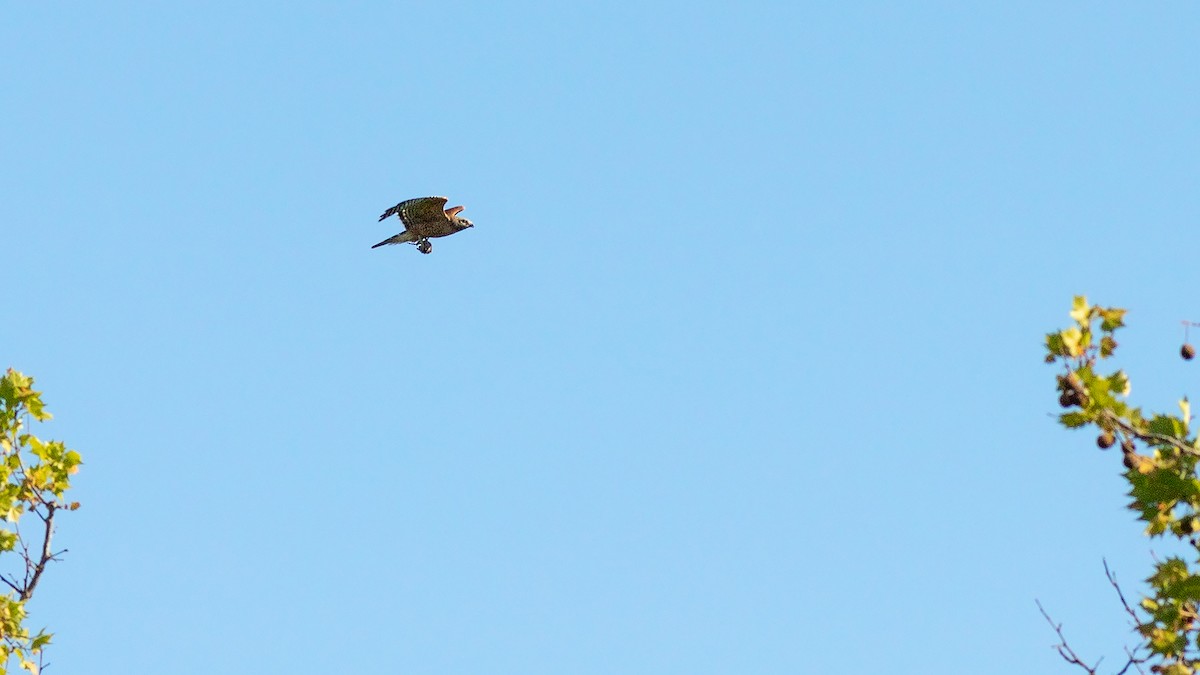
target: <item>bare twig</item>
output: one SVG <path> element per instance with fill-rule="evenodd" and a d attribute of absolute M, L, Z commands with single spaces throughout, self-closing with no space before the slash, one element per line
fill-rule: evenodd
<path fill-rule="evenodd" d="M 1125 610 L 1132 618 L 1136 627 L 1142 624 L 1141 620 L 1136 613 L 1134 609 L 1130 606 L 1116 580 L 1115 575 L 1110 569 L 1107 563 L 1106 559 L 1102 559 L 1106 576 L 1118 595 L 1121 603 Z"/>
<path fill-rule="evenodd" d="M 1148 659 L 1144 658 L 1139 659 L 1134 656 L 1134 654 L 1126 647 L 1125 652 L 1128 658 L 1126 664 L 1120 669 L 1122 670 L 1116 672 L 1115 675 L 1125 675 L 1125 674 L 1131 666 L 1134 667 L 1141 673 L 1140 664 L 1145 662 Z"/>
<path fill-rule="evenodd" d="M 1138 659 L 1135 655 L 1136 651 L 1130 651 L 1126 646 L 1125 651 L 1128 658 L 1128 662 L 1126 668 L 1116 675 L 1123 675 L 1131 663 L 1136 670 L 1137 670 L 1140 675 L 1145 675 L 1140 665 L 1149 659 L 1145 658 Z"/>
<path fill-rule="evenodd" d="M 1089 666 L 1079 657 L 1069 645 L 1062 630 L 1062 625 L 1054 622 L 1039 601 L 1035 600 L 1040 612 L 1055 631 L 1059 639 L 1059 644 L 1053 646 L 1066 662 L 1080 667 L 1090 675 L 1097 675 L 1097 671 L 1104 657 L 1102 657 L 1096 661 L 1095 665 Z M 1141 673 L 1140 664 L 1145 662 L 1149 659 L 1136 657 L 1136 649 L 1132 653 L 1128 648 L 1124 648 L 1128 659 L 1124 665 L 1115 675 L 1124 675 L 1132 667 L 1136 667 Z M 1132 612 L 1122 595 L 1122 601 L 1128 611 Z M 1109 579 L 1115 584 L 1115 580 L 1110 573 Z M 1121 593 L 1119 587 L 1117 593 Z"/>
<path fill-rule="evenodd" d="M 1080 666 L 1090 675 L 1096 675 L 1096 670 L 1099 666 L 1102 659 L 1098 660 L 1094 666 L 1089 666 L 1084 662 L 1078 656 L 1068 644 L 1062 630 L 1062 625 L 1054 622 L 1039 601 L 1034 600 L 1043 616 L 1055 631 L 1058 637 L 1060 642 L 1054 647 L 1061 657 L 1069 663 Z"/>

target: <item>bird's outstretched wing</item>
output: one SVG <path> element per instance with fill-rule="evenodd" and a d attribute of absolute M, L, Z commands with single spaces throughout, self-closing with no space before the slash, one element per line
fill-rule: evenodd
<path fill-rule="evenodd" d="M 403 201 L 387 210 L 378 219 L 382 221 L 393 215 L 399 214 L 401 220 L 407 228 L 411 223 L 428 223 L 437 222 L 446 219 L 444 209 L 448 201 L 447 197 L 434 196 L 436 197 L 424 197 Z"/>

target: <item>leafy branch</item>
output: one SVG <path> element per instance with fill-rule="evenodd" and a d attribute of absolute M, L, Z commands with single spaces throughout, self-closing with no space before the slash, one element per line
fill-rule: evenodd
<path fill-rule="evenodd" d="M 1139 603 L 1140 613 L 1129 605 L 1106 564 L 1105 570 L 1142 641 L 1135 650 L 1126 650 L 1128 660 L 1119 674 L 1148 663 L 1150 672 L 1166 675 L 1195 675 L 1200 667 L 1200 544 L 1200 478 L 1197 474 L 1200 445 L 1190 431 L 1191 413 L 1188 398 L 1180 400 L 1180 415 L 1146 414 L 1129 404 L 1130 378 L 1122 371 L 1098 372 L 1098 363 L 1112 357 L 1118 346 L 1114 333 L 1124 326 L 1125 309 L 1091 306 L 1084 297 L 1075 297 L 1070 315 L 1075 324 L 1046 336 L 1046 362 L 1060 364 L 1064 370 L 1056 378 L 1059 405 L 1066 410 L 1058 418 L 1065 428 L 1094 428 L 1098 433 L 1096 444 L 1104 450 L 1120 442 L 1131 502 L 1127 505 L 1145 524 L 1145 534 L 1152 538 L 1170 536 L 1190 547 L 1189 561 L 1176 555 L 1154 562 L 1154 573 L 1145 580 L 1150 590 Z M 1067 661 L 1095 675 L 1100 661 L 1089 667 L 1067 644 L 1060 625 L 1054 623 L 1043 608 L 1042 612 L 1059 636 L 1058 653 Z M 1181 354 L 1188 359 L 1187 344 Z"/>
<path fill-rule="evenodd" d="M 79 508 L 79 503 L 66 501 L 65 494 L 70 487 L 70 476 L 76 473 L 82 463 L 79 453 L 69 449 L 60 441 L 43 441 L 27 431 L 29 420 L 43 422 L 51 418 L 41 399 L 41 393 L 32 389 L 33 380 L 10 368 L 0 380 L 0 554 L 18 552 L 24 569 L 22 574 L 0 574 L 0 580 L 12 591 L 0 597 L 0 675 L 7 673 L 9 663 L 15 658 L 21 668 L 37 675 L 44 667 L 44 649 L 53 637 L 43 629 L 33 634 L 25 625 L 26 604 L 32 597 L 50 562 L 57 560 L 67 549 L 55 552 L 52 547 L 56 515 L 63 510 L 72 511 Z M 27 537 L 21 530 L 22 519 L 31 514 L 41 522 L 34 537 Z"/>

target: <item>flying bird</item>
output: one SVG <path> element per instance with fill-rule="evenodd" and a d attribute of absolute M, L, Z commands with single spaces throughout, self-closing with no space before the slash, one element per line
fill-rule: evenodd
<path fill-rule="evenodd" d="M 411 199 L 401 202 L 385 211 L 379 218 L 380 222 L 396 214 L 405 226 L 404 231 L 373 246 L 375 248 L 386 245 L 405 243 L 414 243 L 422 254 L 429 254 L 433 248 L 428 239 L 450 235 L 474 226 L 472 222 L 456 215 L 464 210 L 464 206 L 445 207 L 449 198 L 436 196 Z"/>

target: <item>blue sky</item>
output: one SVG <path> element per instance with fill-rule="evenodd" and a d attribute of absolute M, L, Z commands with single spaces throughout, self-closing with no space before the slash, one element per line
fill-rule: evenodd
<path fill-rule="evenodd" d="M 85 508 L 63 519 L 57 537 L 71 552 L 44 577 L 31 620 L 57 633 L 49 673 L 605 673 L 1064 672 L 1033 598 L 1043 601 L 1082 653 L 1116 662 L 1129 630 L 1100 567 L 1105 556 L 1134 593 L 1152 553 L 1124 504 L 1119 457 L 1055 426 L 1052 370 L 1041 362 L 1041 335 L 1064 324 L 1072 294 L 1131 309 L 1121 354 L 1138 404 L 1167 409 L 1196 379 L 1177 357 L 1181 319 L 1200 320 L 1194 297 L 1200 8 L 1191 3 L 687 3 L 107 3 L 91 6 L 11 5 L 0 24 L 6 284 L 3 362 L 35 377 L 57 419 L 40 431 L 84 453 L 76 491 Z M 447 194 L 477 226 L 420 254 L 409 246 L 368 249 L 400 228 L 376 216 L 401 198 Z"/>

